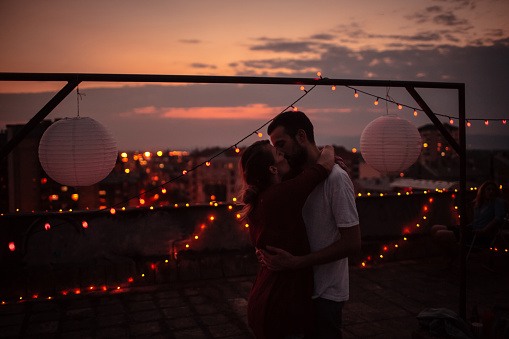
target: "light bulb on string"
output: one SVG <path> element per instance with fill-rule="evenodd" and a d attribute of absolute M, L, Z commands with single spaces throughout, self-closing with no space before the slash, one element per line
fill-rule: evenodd
<path fill-rule="evenodd" d="M 488 126 L 489 125 L 489 121 L 487 120 L 485 120 L 485 125 Z"/>
<path fill-rule="evenodd" d="M 449 118 L 449 123 L 452 125 L 454 122 L 455 121 L 451 118 Z"/>
<path fill-rule="evenodd" d="M 398 104 L 398 109 L 402 110 L 401 109 L 404 107 L 400 104 Z"/>
<path fill-rule="evenodd" d="M 506 124 L 506 120 L 504 120 L 506 119 L 502 120 L 502 122 L 505 126 Z"/>
<path fill-rule="evenodd" d="M 321 78 L 322 76 L 321 72 L 317 72 L 317 76 Z"/>
<path fill-rule="evenodd" d="M 354 97 L 357 98 L 359 97 L 359 93 L 358 95 L 357 90 L 355 90 Z"/>
<path fill-rule="evenodd" d="M 300 89 L 301 90 L 305 92 L 306 92 L 305 87 L 303 86 L 301 86 Z"/>
<path fill-rule="evenodd" d="M 293 107 L 293 111 L 298 111 L 298 108 L 293 106 L 291 107 Z"/>
<path fill-rule="evenodd" d="M 259 138 L 263 137 L 263 134 L 261 132 L 259 132 L 257 133 L 258 137 L 261 137 Z"/>
<path fill-rule="evenodd" d="M 471 122 L 467 120 L 467 127 L 471 127 Z"/>
<path fill-rule="evenodd" d="M 377 96 L 376 102 L 375 100 L 374 105 L 378 105 L 379 101 L 378 103 L 379 98 Z"/>
<path fill-rule="evenodd" d="M 336 85 L 334 85 L 330 88 L 334 91 L 336 90 Z"/>
<path fill-rule="evenodd" d="M 414 116 L 417 116 L 418 114 L 417 110 L 414 109 Z"/>

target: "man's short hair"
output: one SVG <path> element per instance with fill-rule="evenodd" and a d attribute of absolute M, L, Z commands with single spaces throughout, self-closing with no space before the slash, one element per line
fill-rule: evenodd
<path fill-rule="evenodd" d="M 303 112 L 299 111 L 287 111 L 279 114 L 275 117 L 268 127 L 267 131 L 269 135 L 279 126 L 283 126 L 286 132 L 290 137 L 295 138 L 299 129 L 305 130 L 308 140 L 313 144 L 315 144 L 314 136 L 313 125 L 307 116 Z"/>

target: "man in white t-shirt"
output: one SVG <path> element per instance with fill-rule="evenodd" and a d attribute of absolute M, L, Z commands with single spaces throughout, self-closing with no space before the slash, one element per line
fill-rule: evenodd
<path fill-rule="evenodd" d="M 360 250 L 361 238 L 353 185 L 347 172 L 340 165 L 335 165 L 329 177 L 315 188 L 307 200 L 302 211 L 311 248 L 311 254 L 298 257 L 280 249 L 268 246 L 266 251 L 261 251 L 262 262 L 269 268 L 275 270 L 285 270 L 313 266 L 314 272 L 314 289 L 313 296 L 315 312 L 315 332 L 307 335 L 311 338 L 341 338 L 342 309 L 345 301 L 349 299 L 348 256 Z M 315 144 L 313 126 L 309 119 L 303 112 L 290 111 L 279 114 L 269 125 L 268 130 L 272 144 L 280 151 L 284 152 L 293 172 L 297 173 L 314 164 L 318 158 L 320 151 Z"/>

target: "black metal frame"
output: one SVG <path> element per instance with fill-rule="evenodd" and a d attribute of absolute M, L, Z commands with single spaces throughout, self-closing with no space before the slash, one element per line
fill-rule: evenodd
<path fill-rule="evenodd" d="M 371 80 L 345 79 L 313 78 L 256 77 L 228 76 L 167 75 L 121 74 L 60 73 L 0 73 L 0 81 L 58 81 L 67 83 L 6 145 L 0 152 L 0 159 L 4 158 L 27 135 L 71 92 L 83 81 L 94 82 L 128 82 L 151 83 L 182 83 L 263 84 L 272 85 L 276 84 L 287 85 L 323 85 L 377 87 L 404 87 L 454 149 L 460 158 L 460 215 L 466 215 L 466 152 L 465 83 L 425 82 L 409 81 Z M 416 88 L 451 89 L 457 90 L 459 109 L 459 145 L 446 129 L 416 90 Z M 466 319 L 466 249 L 464 235 L 464 218 L 460 218 L 461 243 L 460 250 L 460 282 L 459 311 L 461 318 Z"/>

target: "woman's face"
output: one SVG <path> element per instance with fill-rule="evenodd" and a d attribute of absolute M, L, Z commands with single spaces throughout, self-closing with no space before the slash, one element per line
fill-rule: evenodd
<path fill-rule="evenodd" d="M 275 160 L 275 165 L 277 169 L 280 176 L 283 176 L 290 172 L 290 167 L 287 160 L 282 152 L 277 150 L 274 146 L 270 146 Z"/>
<path fill-rule="evenodd" d="M 488 184 L 484 189 L 484 195 L 486 200 L 489 201 L 493 200 L 496 196 L 497 191 L 497 187 L 491 184 Z"/>

